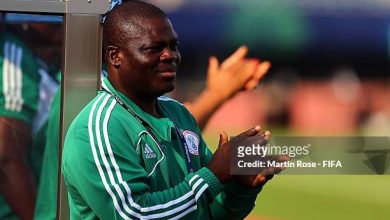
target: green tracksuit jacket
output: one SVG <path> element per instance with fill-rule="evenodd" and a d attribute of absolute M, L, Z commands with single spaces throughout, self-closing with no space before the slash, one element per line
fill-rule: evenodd
<path fill-rule="evenodd" d="M 174 100 L 163 97 L 158 98 L 158 110 L 165 117 L 158 119 L 144 112 L 128 98 L 114 89 L 106 78 L 102 83 L 104 88 L 117 96 L 140 118 L 149 124 L 149 131 L 114 98 L 107 91 L 100 91 L 96 97 L 85 107 L 72 123 L 67 134 L 63 154 L 62 169 L 65 181 L 69 194 L 69 200 L 71 219 L 208 219 L 242 219 L 252 210 L 257 195 L 261 189 L 244 189 L 234 182 L 222 185 L 211 171 L 205 167 L 211 158 L 212 154 L 201 137 L 200 131 L 193 117 L 184 106 Z M 185 153 L 179 137 L 175 135 L 174 122 L 179 127 L 187 143 L 191 159 L 191 166 L 195 172 L 188 173 Z"/>

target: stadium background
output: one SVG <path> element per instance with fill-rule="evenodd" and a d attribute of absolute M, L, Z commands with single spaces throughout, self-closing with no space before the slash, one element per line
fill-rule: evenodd
<path fill-rule="evenodd" d="M 378 0 L 310 1 L 300 0 L 278 1 L 266 0 L 258 1 L 254 0 L 238 1 L 229 0 L 199 1 L 170 0 L 163 3 L 156 2 L 167 11 L 180 38 L 180 49 L 183 59 L 178 78 L 178 86 L 172 96 L 182 101 L 191 100 L 204 86 L 208 55 L 215 54 L 222 60 L 242 43 L 250 47 L 249 55 L 272 61 L 272 67 L 261 86 L 252 93 L 241 93 L 223 106 L 211 120 L 205 131 L 206 140 L 211 147 L 216 146 L 219 130 L 229 131 L 232 135 L 252 125 L 259 124 L 270 130 L 274 136 L 287 135 L 346 135 L 389 136 L 390 126 L 390 1 Z M 279 175 L 266 186 L 256 202 L 256 207 L 248 219 L 387 219 L 390 215 L 390 191 L 388 187 L 390 183 L 390 176 L 369 175 Z M 390 164 L 390 159 L 387 155 L 386 165 Z"/>
<path fill-rule="evenodd" d="M 191 100 L 204 87 L 208 57 L 214 53 L 220 60 L 226 57 L 242 44 L 248 45 L 250 51 L 249 56 L 272 61 L 272 68 L 259 88 L 250 93 L 241 93 L 223 106 L 210 121 L 204 132 L 205 138 L 211 149 L 217 145 L 218 132 L 224 130 L 233 135 L 257 123 L 272 131 L 273 136 L 288 135 L 350 135 L 389 136 L 390 124 L 390 0 L 347 0 L 339 1 L 321 0 L 317 1 L 299 0 L 274 1 L 270 0 L 211 0 L 165 0 L 152 2 L 163 8 L 168 14 L 180 38 L 180 49 L 183 58 L 178 77 L 177 89 L 170 95 L 181 101 Z M 258 198 L 255 209 L 247 219 L 283 220 L 289 219 L 388 219 L 390 215 L 390 176 L 370 175 L 280 175 L 273 179 L 264 189 Z M 61 50 L 62 44 L 54 48 L 42 48 L 49 50 Z M 388 155 L 385 164 L 389 165 L 390 159 Z M 59 66 L 60 58 L 54 62 Z"/>

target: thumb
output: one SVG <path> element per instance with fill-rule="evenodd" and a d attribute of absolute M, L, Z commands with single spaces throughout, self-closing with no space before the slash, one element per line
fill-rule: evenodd
<path fill-rule="evenodd" d="M 219 147 L 228 142 L 229 141 L 228 138 L 228 134 L 227 136 L 226 132 L 222 131 L 220 134 L 219 145 L 218 145 Z"/>

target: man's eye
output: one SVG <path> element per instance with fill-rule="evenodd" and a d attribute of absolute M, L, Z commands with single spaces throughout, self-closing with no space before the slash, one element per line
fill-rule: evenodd
<path fill-rule="evenodd" d="M 178 44 L 175 44 L 171 46 L 171 49 L 175 51 L 178 50 Z"/>
<path fill-rule="evenodd" d="M 162 50 L 164 48 L 160 46 L 152 46 L 150 47 L 146 47 L 145 50 L 149 52 L 158 52 Z"/>
<path fill-rule="evenodd" d="M 171 44 L 171 49 L 174 50 L 178 50 L 179 44 L 179 42 L 176 42 Z"/>

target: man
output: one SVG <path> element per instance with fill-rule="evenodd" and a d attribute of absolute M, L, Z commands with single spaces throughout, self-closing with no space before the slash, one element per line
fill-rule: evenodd
<path fill-rule="evenodd" d="M 207 80 L 206 82 L 207 86 L 195 100 L 194 102 L 188 102 L 183 105 L 192 113 L 197 123 L 201 129 L 205 126 L 211 115 L 225 102 L 239 92 L 245 90 L 252 90 L 258 82 L 265 74 L 270 66 L 269 62 L 263 62 L 256 66 L 251 66 L 245 65 L 249 60 L 245 57 L 248 50 L 245 46 L 241 46 L 231 55 L 219 65 L 216 57 L 210 57 Z M 46 220 L 56 219 L 57 206 L 58 164 L 58 154 L 60 110 L 60 92 L 58 91 L 53 100 L 50 111 L 50 115 L 47 132 L 47 138 L 43 161 L 40 181 L 38 189 L 37 199 L 34 216 L 34 219 Z M 105 74 L 101 74 L 103 78 L 107 76 L 105 68 L 104 69 Z"/>
<path fill-rule="evenodd" d="M 208 74 L 207 86 L 195 100 L 194 102 L 188 102 L 183 105 L 192 113 L 197 123 L 201 129 L 205 126 L 211 115 L 226 101 L 240 91 L 245 90 L 252 90 L 253 88 L 264 75 L 267 71 L 269 67 L 269 63 L 265 62 L 260 64 L 256 69 L 250 69 L 243 65 L 248 61 L 245 57 L 247 52 L 247 48 L 243 46 L 225 60 L 219 65 L 215 57 L 210 58 Z M 58 149 L 60 126 L 60 91 L 58 91 L 54 98 L 51 106 L 47 133 L 47 137 L 38 189 L 36 205 L 34 215 L 34 219 L 39 220 L 52 220 L 56 219 L 57 208 L 58 162 Z M 239 77 L 244 75 L 246 77 Z M 107 75 L 106 73 L 103 78 Z"/>
<path fill-rule="evenodd" d="M 221 134 L 219 147 L 213 156 L 202 139 L 199 128 L 190 113 L 180 103 L 160 96 L 174 89 L 176 72 L 181 58 L 177 48 L 178 40 L 170 22 L 164 13 L 156 7 L 140 1 L 130 1 L 119 6 L 107 15 L 104 25 L 104 47 L 108 76 L 103 82 L 103 89 L 80 113 L 74 120 L 67 133 L 63 155 L 62 168 L 66 186 L 69 192 L 69 202 L 72 219 L 143 219 L 166 218 L 207 219 L 241 219 L 249 213 L 262 186 L 271 176 L 265 171 L 256 176 L 232 176 L 229 172 L 229 159 L 232 148 L 244 143 L 250 138 L 263 145 L 268 139 L 270 132 L 262 133 L 259 127 L 255 127 L 228 142 L 226 134 Z M 246 65 L 257 65 L 249 61 Z"/>

